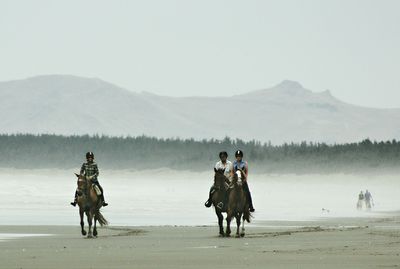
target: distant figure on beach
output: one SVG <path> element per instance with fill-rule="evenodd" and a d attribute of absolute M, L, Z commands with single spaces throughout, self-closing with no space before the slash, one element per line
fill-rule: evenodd
<path fill-rule="evenodd" d="M 330 210 L 325 208 L 322 208 L 322 213 L 330 213 Z"/>
<path fill-rule="evenodd" d="M 215 165 L 213 170 L 217 171 L 222 170 L 225 177 L 231 180 L 231 172 L 233 168 L 232 163 L 231 161 L 227 160 L 228 155 L 226 151 L 223 151 L 219 153 L 220 162 L 219 160 Z M 209 193 L 209 197 L 205 204 L 206 207 L 211 207 L 212 203 L 212 197 L 215 191 L 216 191 L 215 186 L 215 184 L 213 184 L 210 189 Z M 221 211 L 225 206 L 224 202 L 219 202 L 217 206 Z M 227 197 L 225 197 L 224 201 L 225 201 L 226 204 Z"/>
<path fill-rule="evenodd" d="M 363 191 L 361 191 L 358 196 L 357 209 L 360 210 L 363 208 L 364 200 L 365 197 L 364 196 Z"/>
<path fill-rule="evenodd" d="M 366 208 L 367 210 L 371 210 L 371 206 L 375 206 L 374 205 L 371 193 L 367 190 L 366 191 L 364 196 L 365 198 L 365 202 Z"/>

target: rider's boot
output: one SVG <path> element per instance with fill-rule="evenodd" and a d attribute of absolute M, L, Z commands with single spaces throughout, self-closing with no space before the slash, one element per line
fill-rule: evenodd
<path fill-rule="evenodd" d="M 108 206 L 108 203 L 105 202 L 104 193 L 103 189 L 99 183 L 97 181 L 97 186 L 100 188 L 101 192 L 101 193 L 100 197 L 102 201 L 102 205 L 103 207 Z"/>
<path fill-rule="evenodd" d="M 247 197 L 249 204 L 249 211 L 251 212 L 255 212 L 255 210 L 253 206 L 251 194 L 248 186 L 247 181 L 243 186 L 245 187 L 245 191 L 247 195 Z"/>
<path fill-rule="evenodd" d="M 212 203 L 212 196 L 215 191 L 214 187 L 213 185 L 210 189 L 209 193 L 209 197 L 207 201 L 205 202 L 205 206 L 207 207 L 211 207 Z"/>
<path fill-rule="evenodd" d="M 102 202 L 103 200 L 102 205 L 103 207 L 108 206 L 108 202 L 107 204 L 105 201 L 103 193 L 101 196 Z"/>
<path fill-rule="evenodd" d="M 77 190 L 75 193 L 75 197 L 73 202 L 70 203 L 71 205 L 75 207 L 77 203 Z"/>

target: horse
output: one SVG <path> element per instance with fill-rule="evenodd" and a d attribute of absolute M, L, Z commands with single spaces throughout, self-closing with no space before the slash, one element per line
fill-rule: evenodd
<path fill-rule="evenodd" d="M 100 210 L 103 201 L 98 196 L 97 192 L 101 191 L 94 185 L 90 177 L 86 177 L 75 173 L 78 179 L 78 195 L 77 202 L 79 206 L 80 221 L 81 229 L 81 234 L 85 237 L 87 233 L 87 238 L 97 237 L 97 233 L 96 222 L 98 221 L 101 226 L 109 224 L 101 213 Z M 84 213 L 86 214 L 89 227 L 88 234 L 84 228 Z M 92 233 L 92 227 L 93 221 L 94 219 L 93 234 Z"/>
<path fill-rule="evenodd" d="M 225 205 L 223 205 L 223 208 L 217 205 L 221 203 L 225 204 L 227 199 L 226 198 L 227 193 L 226 192 L 226 183 L 229 183 L 229 179 L 224 175 L 224 170 L 218 170 L 214 168 L 215 174 L 214 179 L 214 183 L 215 191 L 212 195 L 212 204 L 214 205 L 215 211 L 216 214 L 218 218 L 219 230 L 219 234 L 221 237 L 225 236 L 223 225 L 223 220 L 224 218 L 222 214 L 224 212 L 226 212 Z"/>
<path fill-rule="evenodd" d="M 245 232 L 244 224 L 246 220 L 249 224 L 251 215 L 248 202 L 246 196 L 245 192 L 242 185 L 245 184 L 246 178 L 244 172 L 239 170 L 233 175 L 231 187 L 229 191 L 228 205 L 227 212 L 227 225 L 226 234 L 229 238 L 231 232 L 230 223 L 233 217 L 235 217 L 237 225 L 236 237 L 244 237 Z M 242 228 L 240 234 L 239 232 L 241 224 L 241 219 L 243 217 L 243 222 Z"/>

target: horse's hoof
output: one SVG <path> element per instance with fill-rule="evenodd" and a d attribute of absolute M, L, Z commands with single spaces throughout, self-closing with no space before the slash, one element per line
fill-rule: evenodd
<path fill-rule="evenodd" d="M 86 236 L 87 232 L 83 230 L 82 232 L 81 230 L 81 234 L 84 236 Z"/>
<path fill-rule="evenodd" d="M 87 234 L 87 238 L 93 238 L 93 235 L 89 234 L 88 236 Z"/>
<path fill-rule="evenodd" d="M 240 236 L 240 237 L 244 237 L 245 235 L 245 233 L 241 233 Z"/>
<path fill-rule="evenodd" d="M 93 231 L 93 236 L 97 237 L 97 231 L 95 231 L 94 233 Z"/>
<path fill-rule="evenodd" d="M 220 232 L 219 237 L 225 237 L 225 234 L 223 233 L 221 233 Z"/>
<path fill-rule="evenodd" d="M 227 234 L 224 236 L 229 237 L 230 237 L 230 234 Z"/>

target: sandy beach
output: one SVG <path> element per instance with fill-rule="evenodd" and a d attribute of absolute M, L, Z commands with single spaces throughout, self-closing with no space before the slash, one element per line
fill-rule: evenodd
<path fill-rule="evenodd" d="M 32 234 L 28 236 L 0 241 L 0 268 L 8 269 L 15 268 L 108 268 L 223 268 L 396 268 L 400 267 L 400 216 L 393 215 L 382 218 L 362 218 L 322 219 L 317 221 L 297 222 L 277 221 L 265 222 L 257 226 L 247 226 L 245 238 L 219 238 L 216 226 L 168 226 L 124 227 L 110 226 L 99 229 L 99 236 L 94 239 L 87 239 L 81 236 L 79 226 L 0 226 L 0 234 Z"/>
<path fill-rule="evenodd" d="M 137 268 L 141 269 L 154 268 L 322 268 L 400 268 L 400 220 L 398 188 L 400 184 L 396 175 L 381 175 L 368 177 L 357 175 L 253 175 L 251 183 L 256 210 L 251 224 L 246 224 L 246 236 L 242 238 L 219 238 L 214 210 L 203 205 L 210 186 L 210 173 L 180 172 L 167 170 L 151 171 L 105 171 L 102 182 L 110 205 L 101 210 L 111 225 L 100 229 L 97 239 L 86 239 L 80 235 L 78 209 L 69 205 L 76 184 L 72 171 L 56 170 L 24 171 L 8 169 L 0 171 L 0 182 L 3 187 L 0 191 L 1 216 L 0 221 L 0 269 L 52 269 L 97 268 L 112 269 Z M 375 204 L 371 211 L 362 210 L 357 211 L 355 207 L 358 193 L 367 188 L 372 190 Z"/>

